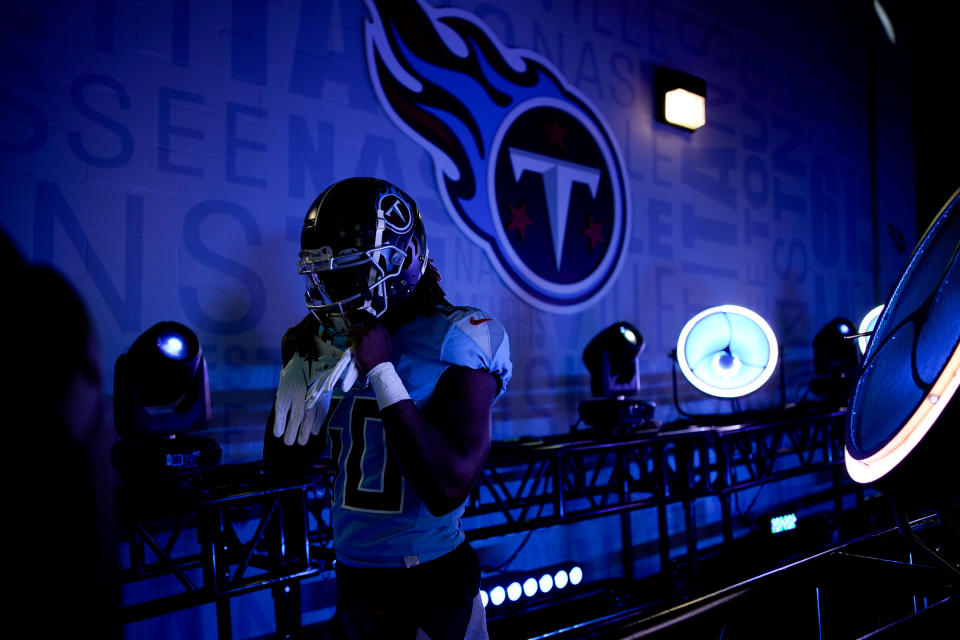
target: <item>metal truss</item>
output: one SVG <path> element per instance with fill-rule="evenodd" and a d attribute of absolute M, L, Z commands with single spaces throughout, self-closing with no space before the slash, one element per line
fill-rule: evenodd
<path fill-rule="evenodd" d="M 219 638 L 231 638 L 230 597 L 265 588 L 274 588 L 278 629 L 299 627 L 299 581 L 320 572 L 310 555 L 311 549 L 307 539 L 306 512 L 307 491 L 314 485 L 304 482 L 275 487 L 257 486 L 256 482 L 223 486 L 197 478 L 189 479 L 186 487 L 173 487 L 169 481 L 165 484 L 121 486 L 117 494 L 120 523 L 127 531 L 127 557 L 120 574 L 124 584 L 155 579 L 164 585 L 166 594 L 141 602 L 125 603 L 121 610 L 121 621 L 126 623 L 209 603 L 216 603 Z"/>
<path fill-rule="evenodd" d="M 632 549 L 628 512 L 650 507 L 657 508 L 662 568 L 670 565 L 666 506 L 677 502 L 685 506 L 685 532 L 691 582 L 695 581 L 697 527 L 693 507 L 698 499 L 713 498 L 721 500 L 725 540 L 732 538 L 731 498 L 744 489 L 801 475 L 839 468 L 843 459 L 843 411 L 782 417 L 776 421 L 731 427 L 689 427 L 628 435 L 578 434 L 530 442 L 496 443 L 466 507 L 462 522 L 470 539 L 482 539 L 621 513 L 625 578 L 632 578 Z M 185 488 L 122 487 L 117 497 L 121 522 L 127 527 L 129 560 L 121 578 L 126 583 L 164 577 L 174 584 L 169 594 L 122 607 L 124 623 L 211 602 L 217 604 L 219 636 L 230 638 L 230 597 L 258 589 L 273 588 L 278 631 L 299 628 L 300 580 L 332 569 L 333 559 L 330 507 L 335 470 L 329 461 L 319 461 L 304 482 L 269 487 L 260 480 L 260 465 L 232 472 L 238 477 L 228 482 L 198 481 Z"/>
<path fill-rule="evenodd" d="M 944 636 L 955 626 L 960 607 L 956 567 L 913 557 L 917 532 L 933 539 L 957 539 L 957 532 L 944 510 L 906 523 L 912 533 L 906 537 L 893 528 L 876 531 L 832 546 L 742 581 L 668 607 L 635 606 L 590 619 L 579 620 L 577 625 L 551 632 L 551 638 L 566 639 L 620 640 L 624 638 L 731 637 L 766 637 L 773 632 L 791 637 L 889 638 Z"/>
<path fill-rule="evenodd" d="M 844 411 L 813 415 L 803 415 L 768 423 L 726 427 L 691 427 L 626 437 L 573 441 L 544 441 L 495 447 L 464 513 L 464 526 L 472 539 L 481 539 L 666 504 L 715 497 L 729 505 L 729 496 L 743 489 L 800 475 L 831 469 L 842 464 Z"/>

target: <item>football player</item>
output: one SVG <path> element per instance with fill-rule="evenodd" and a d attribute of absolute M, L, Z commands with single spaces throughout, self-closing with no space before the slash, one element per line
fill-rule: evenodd
<path fill-rule="evenodd" d="M 306 303 L 310 313 L 284 336 L 281 347 L 284 364 L 264 454 L 271 466 L 307 464 L 324 448 L 337 464 L 332 510 L 338 597 L 333 633 L 350 638 L 487 638 L 484 611 L 479 595 L 479 564 L 475 553 L 465 541 L 460 519 L 467 497 L 480 474 L 491 445 L 491 409 L 511 377 L 508 336 L 502 324 L 480 309 L 451 306 L 439 284 L 440 276 L 429 257 L 421 215 L 412 198 L 389 182 L 370 178 L 352 178 L 335 183 L 320 194 L 308 209 L 302 230 L 299 272 L 307 279 Z"/>

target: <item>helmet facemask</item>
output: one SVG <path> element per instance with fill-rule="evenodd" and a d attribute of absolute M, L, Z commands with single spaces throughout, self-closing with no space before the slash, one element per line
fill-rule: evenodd
<path fill-rule="evenodd" d="M 393 288 L 391 281 L 401 274 L 407 254 L 396 246 L 387 245 L 366 251 L 357 251 L 334 257 L 328 246 L 313 250 L 301 251 L 297 270 L 306 276 L 307 289 L 305 293 L 306 305 L 332 336 L 345 335 L 350 326 L 349 314 L 358 311 L 365 311 L 378 318 L 387 311 L 389 294 Z"/>

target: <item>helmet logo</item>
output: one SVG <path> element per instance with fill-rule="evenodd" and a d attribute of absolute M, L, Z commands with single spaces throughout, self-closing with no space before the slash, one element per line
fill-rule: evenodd
<path fill-rule="evenodd" d="M 397 233 L 404 233 L 410 230 L 413 224 L 413 217 L 407 204 L 397 195 L 388 193 L 382 196 L 378 204 L 378 218 L 383 220 L 387 228 Z"/>

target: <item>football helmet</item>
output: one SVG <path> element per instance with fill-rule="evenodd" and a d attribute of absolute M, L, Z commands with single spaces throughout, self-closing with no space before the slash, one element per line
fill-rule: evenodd
<path fill-rule="evenodd" d="M 316 198 L 307 211 L 302 229 L 298 271 L 306 277 L 306 305 L 331 335 L 344 335 L 349 327 L 347 313 L 363 309 L 378 318 L 387 311 L 389 301 L 404 298 L 415 289 L 428 264 L 428 251 L 421 215 L 413 199 L 395 185 L 383 180 L 371 178 L 350 178 L 332 184 Z"/>

